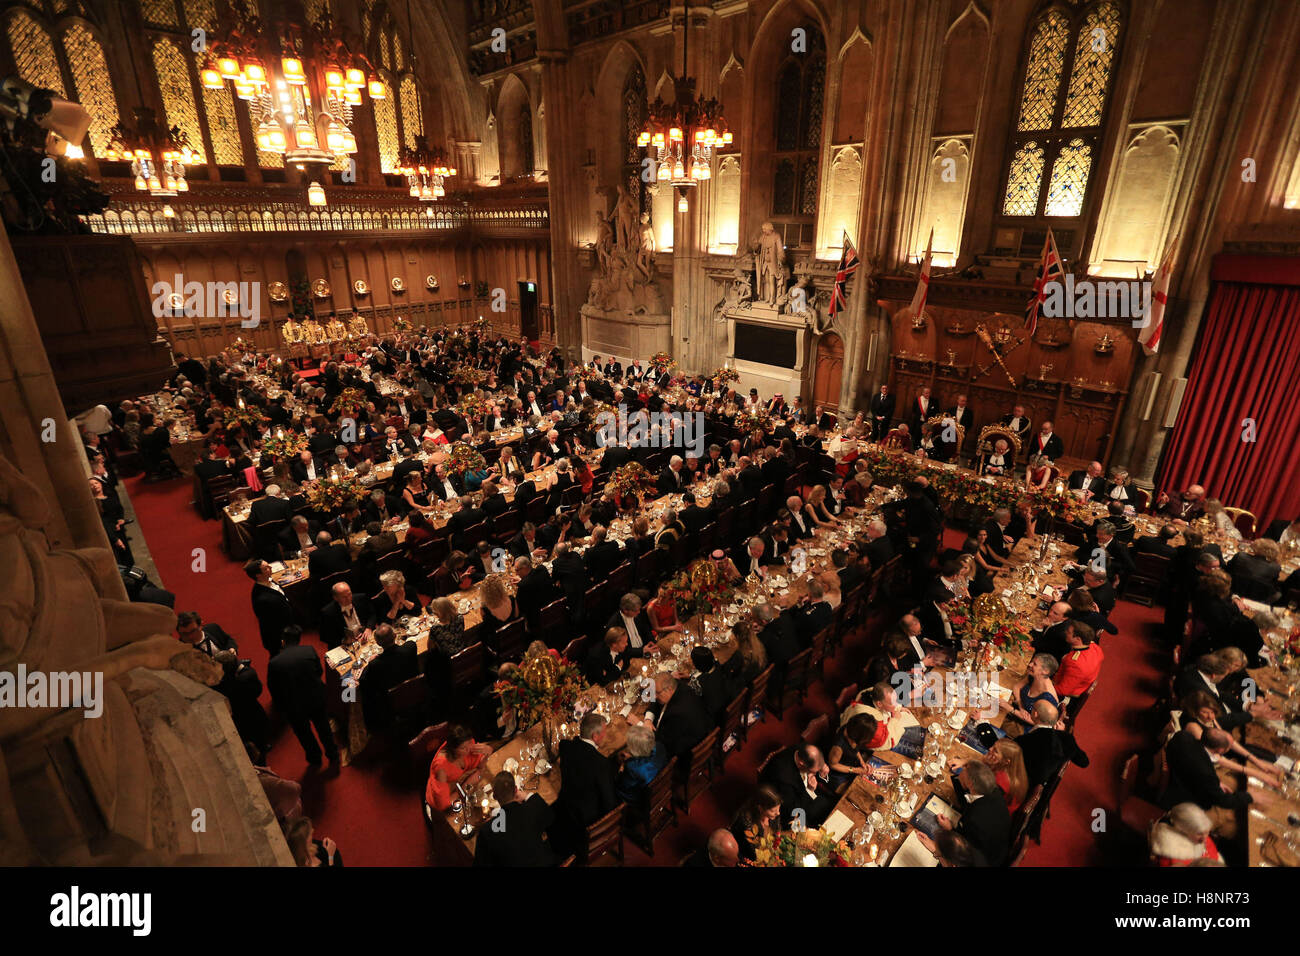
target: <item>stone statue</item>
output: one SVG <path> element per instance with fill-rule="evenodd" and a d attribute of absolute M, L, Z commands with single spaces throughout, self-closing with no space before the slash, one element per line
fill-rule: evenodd
<path fill-rule="evenodd" d="M 609 219 L 597 211 L 596 217 L 597 221 L 597 238 L 595 244 L 595 251 L 601 273 L 608 273 L 610 266 L 610 261 L 614 247 L 614 233 Z"/>
<path fill-rule="evenodd" d="M 648 213 L 642 213 L 640 217 L 640 244 L 636 263 L 638 269 L 647 279 L 651 277 L 654 271 L 655 257 L 657 249 L 653 226 L 650 223 L 650 217 Z"/>
<path fill-rule="evenodd" d="M 614 212 L 617 233 L 616 237 L 619 250 L 626 253 L 634 254 L 640 243 L 638 221 L 638 205 L 636 200 L 628 191 L 624 185 L 620 183 L 617 188 L 618 196 Z"/>
<path fill-rule="evenodd" d="M 784 246 L 771 221 L 766 221 L 762 225 L 757 244 L 757 269 L 759 294 L 762 301 L 775 305 L 777 301 L 784 269 Z"/>

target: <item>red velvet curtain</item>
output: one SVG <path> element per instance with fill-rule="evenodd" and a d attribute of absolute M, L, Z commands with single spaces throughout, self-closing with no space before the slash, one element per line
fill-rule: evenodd
<path fill-rule="evenodd" d="M 1226 505 L 1247 508 L 1257 516 L 1257 534 L 1262 535 L 1273 519 L 1300 516 L 1300 260 L 1288 258 L 1221 256 L 1215 260 L 1211 293 L 1194 350 L 1183 402 L 1156 474 L 1156 493 L 1177 491 L 1198 483 Z M 1254 420 L 1254 442 L 1246 440 L 1245 419 Z"/>

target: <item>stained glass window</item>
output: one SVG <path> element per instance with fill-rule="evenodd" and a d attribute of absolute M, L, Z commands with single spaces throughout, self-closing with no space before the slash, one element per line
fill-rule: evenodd
<path fill-rule="evenodd" d="M 373 105 L 380 159 L 381 170 L 386 173 L 396 172 L 400 147 L 398 136 L 396 99 L 395 92 L 385 76 L 384 81 L 386 96 L 381 100 L 372 100 Z"/>
<path fill-rule="evenodd" d="M 795 207 L 795 197 L 796 187 L 795 164 L 792 159 L 782 159 L 777 163 L 774 178 L 774 190 L 772 210 L 775 215 L 788 215 L 793 214 Z"/>
<path fill-rule="evenodd" d="M 639 65 L 634 64 L 629 71 L 624 83 L 622 101 L 622 127 L 620 131 L 621 141 L 626 144 L 623 162 L 623 177 L 630 194 L 637 197 L 638 207 L 641 211 L 652 211 L 652 203 L 648 200 L 647 185 L 641 178 L 642 161 L 645 155 L 643 149 L 637 146 L 637 136 L 644 128 L 648 109 L 645 77 Z"/>
<path fill-rule="evenodd" d="M 227 84 L 223 84 L 220 90 L 205 91 L 204 101 L 207 111 L 209 131 L 217 164 L 228 166 L 243 166 L 242 148 L 236 116 L 233 94 Z"/>
<path fill-rule="evenodd" d="M 1092 127 L 1100 124 L 1119 33 L 1120 14 L 1113 4 L 1102 4 L 1090 11 L 1077 37 L 1075 58 L 1071 73 L 1062 122 L 1062 128 Z"/>
<path fill-rule="evenodd" d="M 25 11 L 19 10 L 13 14 L 8 25 L 8 39 L 19 76 L 39 88 L 50 89 L 62 97 L 66 96 L 52 39 L 43 27 Z"/>
<path fill-rule="evenodd" d="M 1069 26 L 1063 14 L 1053 10 L 1039 22 L 1032 40 L 1027 65 L 1018 127 L 1020 131 L 1033 131 L 1050 129 L 1055 113 L 1062 70 L 1069 39 Z"/>
<path fill-rule="evenodd" d="M 818 187 L 826 57 L 824 41 L 819 29 L 814 24 L 805 24 L 807 49 L 789 54 L 774 74 L 773 121 L 774 134 L 773 151 L 771 214 L 778 231 L 788 245 L 800 245 L 805 234 L 811 232 L 818 210 Z"/>
<path fill-rule="evenodd" d="M 1062 148 L 1053 164 L 1046 202 L 1045 212 L 1047 216 L 1060 216 L 1069 217 L 1078 216 L 1082 212 L 1084 196 L 1091 164 L 1091 147 L 1081 139 L 1076 138 Z"/>
<path fill-rule="evenodd" d="M 393 69 L 398 70 L 402 69 L 407 65 L 400 33 L 395 29 L 392 34 L 393 44 Z"/>
<path fill-rule="evenodd" d="M 535 170 L 531 107 L 526 98 L 520 103 L 519 126 L 521 170 L 524 175 L 530 174 Z"/>
<path fill-rule="evenodd" d="M 199 154 L 200 162 L 206 161 L 198 111 L 194 100 L 187 61 L 174 41 L 163 38 L 154 44 L 153 57 L 168 126 L 178 126 L 188 137 L 190 148 Z"/>
<path fill-rule="evenodd" d="M 378 37 L 379 55 L 380 62 L 384 69 L 391 72 L 394 68 L 392 60 L 389 36 L 386 32 L 381 31 Z"/>
<path fill-rule="evenodd" d="M 168 27 L 180 27 L 174 0 L 141 0 L 140 5 L 143 18 L 147 24 Z"/>
<path fill-rule="evenodd" d="M 95 154 L 102 156 L 107 149 L 112 129 L 118 122 L 118 110 L 107 63 L 101 45 L 82 23 L 74 23 L 63 35 L 64 47 L 76 87 L 77 101 L 87 109 L 91 117 L 89 129 L 90 143 Z"/>
<path fill-rule="evenodd" d="M 323 14 L 329 11 L 329 5 L 328 0 L 308 0 L 305 4 L 305 10 L 308 21 L 314 23 L 321 19 Z"/>
<path fill-rule="evenodd" d="M 403 131 L 403 141 L 409 148 L 415 148 L 415 137 L 423 133 L 422 119 L 420 113 L 415 79 L 410 73 L 401 77 L 400 86 L 401 111 Z"/>
<path fill-rule="evenodd" d="M 818 195 L 817 191 L 818 177 L 818 165 L 816 159 L 809 157 L 804 159 L 801 170 L 799 213 L 804 216 L 815 217 L 817 213 Z"/>
<path fill-rule="evenodd" d="M 1041 179 L 1044 162 L 1044 149 L 1033 141 L 1024 144 L 1017 150 L 1013 158 L 1009 175 L 1003 210 L 1004 215 L 1015 216 L 1025 216 L 1034 215 L 1037 210 Z"/>

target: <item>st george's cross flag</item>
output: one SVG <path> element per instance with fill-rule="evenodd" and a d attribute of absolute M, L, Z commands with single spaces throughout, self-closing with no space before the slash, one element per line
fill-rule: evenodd
<path fill-rule="evenodd" d="M 1138 340 L 1147 356 L 1156 354 L 1161 339 L 1165 310 L 1171 278 L 1173 250 L 1174 244 L 1171 243 L 1155 276 L 1145 324 L 1139 333 Z"/>
<path fill-rule="evenodd" d="M 933 231 L 932 227 L 927 244 L 925 255 L 921 263 L 920 273 L 917 286 L 911 304 L 911 315 L 914 320 L 923 315 L 928 295 L 931 273 Z"/>
<path fill-rule="evenodd" d="M 1063 275 L 1063 263 L 1056 245 L 1053 233 L 1049 225 L 1042 254 L 1040 274 L 1034 285 L 1034 293 L 1026 309 L 1025 326 L 1031 338 L 1035 334 L 1042 305 L 1046 297 L 1046 286 L 1051 282 L 1060 281 Z"/>
<path fill-rule="evenodd" d="M 848 235 L 845 231 L 842 255 L 837 270 L 828 311 L 832 320 L 839 311 L 847 306 L 847 282 L 859 266 L 859 256 Z"/>

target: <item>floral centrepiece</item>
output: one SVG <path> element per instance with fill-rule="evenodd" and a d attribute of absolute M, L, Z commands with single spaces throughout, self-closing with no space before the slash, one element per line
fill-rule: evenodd
<path fill-rule="evenodd" d="M 733 368 L 723 366 L 714 371 L 712 378 L 718 390 L 720 391 L 724 390 L 726 385 L 740 381 L 740 374 Z"/>
<path fill-rule="evenodd" d="M 514 711 L 517 727 L 522 728 L 572 712 L 581 694 L 588 686 L 576 665 L 562 657 L 557 658 L 549 654 L 536 654 L 527 657 L 505 678 L 498 680 L 494 686 L 494 691 L 501 699 L 503 707 Z"/>
<path fill-rule="evenodd" d="M 476 392 L 468 392 L 457 402 L 457 407 L 462 416 L 468 420 L 481 420 L 488 412 L 488 401 Z"/>
<path fill-rule="evenodd" d="M 675 602 L 679 619 L 684 619 L 699 613 L 718 613 L 722 606 L 730 602 L 735 591 L 713 561 L 706 558 L 695 559 L 685 570 L 680 572 L 668 582 L 668 590 Z"/>
<path fill-rule="evenodd" d="M 227 428 L 232 428 L 238 426 L 255 429 L 259 429 L 267 419 L 258 406 L 240 405 L 223 408 L 223 419 Z"/>
<path fill-rule="evenodd" d="M 818 866 L 846 867 L 850 865 L 850 850 L 844 841 L 834 839 L 830 834 L 818 829 L 808 829 L 797 833 L 789 831 L 763 836 L 755 848 L 754 866 L 765 867 L 799 867 Z"/>
<path fill-rule="evenodd" d="M 275 434 L 268 437 L 262 442 L 262 453 L 280 461 L 292 459 L 308 448 L 308 441 L 305 435 L 292 431 L 277 430 Z"/>
<path fill-rule="evenodd" d="M 452 373 L 449 379 L 452 384 L 475 386 L 482 384 L 486 378 L 486 374 L 483 370 L 467 365 L 459 365 Z"/>
<path fill-rule="evenodd" d="M 654 479 L 643 465 L 638 462 L 630 462 L 614 470 L 607 481 L 606 489 L 618 496 L 620 500 L 630 495 L 642 499 L 654 493 L 656 486 Z"/>
<path fill-rule="evenodd" d="M 666 352 L 660 351 L 651 356 L 648 363 L 650 367 L 660 374 L 675 367 L 675 363 L 670 355 Z"/>
<path fill-rule="evenodd" d="M 303 489 L 309 503 L 314 510 L 324 513 L 334 513 L 359 504 L 369 495 L 369 490 L 353 476 L 343 476 L 338 478 L 318 479 L 305 485 Z"/>
<path fill-rule="evenodd" d="M 331 407 L 331 411 L 338 415 L 354 418 L 367 406 L 368 398 L 363 390 L 353 387 L 343 388 L 341 393 L 336 397 Z"/>
<path fill-rule="evenodd" d="M 467 443 L 458 441 L 451 445 L 445 465 L 447 472 L 452 475 L 461 476 L 472 471 L 480 471 L 486 469 L 486 463 L 483 455 Z"/>
<path fill-rule="evenodd" d="M 760 430 L 764 432 L 770 432 L 773 427 L 772 419 L 767 413 L 750 410 L 743 410 L 737 413 L 734 423 L 736 428 L 746 435 L 756 430 Z"/>
<path fill-rule="evenodd" d="M 1025 619 L 1008 608 L 998 595 L 984 593 L 972 603 L 969 619 L 963 625 L 971 638 L 983 645 L 992 645 L 995 654 L 1022 653 L 1031 645 L 1031 635 Z"/>

